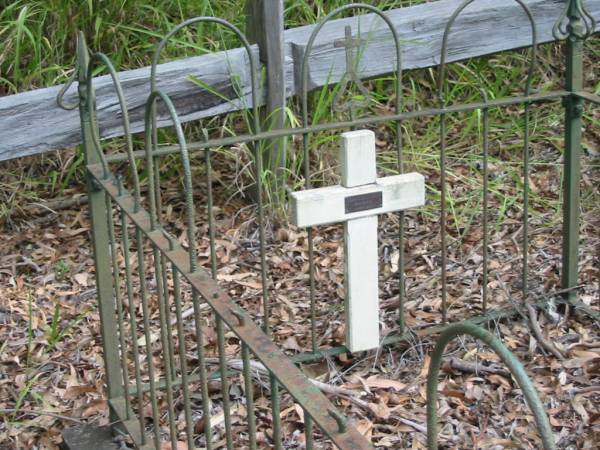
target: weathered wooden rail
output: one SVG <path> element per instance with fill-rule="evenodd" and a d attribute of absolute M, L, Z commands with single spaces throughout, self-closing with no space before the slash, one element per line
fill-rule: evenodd
<path fill-rule="evenodd" d="M 183 122 L 213 116 L 238 109 L 244 102 L 246 107 L 251 105 L 247 57 L 240 48 L 225 52 L 189 58 L 161 64 L 158 70 L 158 83 L 162 90 L 172 98 Z M 55 103 L 61 85 L 0 98 L 0 161 L 66 148 L 81 143 L 79 116 L 77 110 L 65 111 Z M 481 0 L 470 6 L 458 19 L 450 40 L 449 62 L 524 47 L 531 43 L 529 20 L 517 3 L 509 0 Z M 344 27 L 350 25 L 355 32 L 359 26 L 363 36 L 368 36 L 369 50 L 361 58 L 361 77 L 373 77 L 392 72 L 395 66 L 393 42 L 389 32 L 373 14 L 358 17 L 339 19 L 326 24 L 309 58 L 310 69 L 309 88 L 315 88 L 338 81 L 344 70 L 344 49 L 334 44 L 344 33 Z M 403 69 L 430 68 L 438 63 L 443 32 L 448 18 L 461 1 L 457 0 L 440 0 L 435 2 L 388 11 L 388 15 L 402 40 Z M 285 92 L 288 97 L 298 92 L 301 59 L 313 25 L 285 30 L 282 67 L 285 73 Z M 123 134 L 118 102 L 109 76 L 95 78 L 98 103 L 98 119 L 102 138 L 115 137 Z M 143 100 L 149 91 L 149 67 L 119 73 L 129 107 L 133 133 L 143 130 Z M 528 0 L 527 4 L 531 9 L 539 31 L 539 43 L 553 42 L 552 28 L 564 8 L 564 0 Z M 189 80 L 190 76 L 197 77 L 220 92 L 233 98 L 232 71 L 236 76 L 237 89 L 248 95 L 242 101 L 227 102 L 204 91 Z M 600 16 L 600 0 L 587 0 L 586 4 L 592 16 Z M 170 122 L 166 114 L 159 114 L 159 126 L 167 126 Z M 75 89 L 70 89 L 65 101 L 75 101 Z M 260 102 L 267 102 L 263 95 Z"/>

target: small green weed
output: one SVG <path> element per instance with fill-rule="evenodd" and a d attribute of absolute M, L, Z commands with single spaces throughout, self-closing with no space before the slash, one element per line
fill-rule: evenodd
<path fill-rule="evenodd" d="M 59 281 L 64 280 L 69 274 L 71 270 L 71 267 L 68 261 L 61 259 L 55 263 L 54 267 L 56 278 Z"/>

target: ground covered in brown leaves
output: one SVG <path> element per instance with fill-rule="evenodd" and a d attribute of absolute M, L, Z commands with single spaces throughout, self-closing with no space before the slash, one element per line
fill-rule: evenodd
<path fill-rule="evenodd" d="M 87 209 L 78 202 L 59 206 L 57 214 L 43 212 L 4 235 L 0 247 L 0 440 L 2 448 L 57 448 L 62 428 L 83 422 L 107 423 L 99 318 L 95 293 Z M 439 224 L 434 197 L 424 211 L 409 213 L 406 222 L 406 317 L 412 334 L 407 340 L 367 354 L 337 356 L 301 367 L 378 448 L 425 448 L 425 380 L 434 336 L 427 336 L 428 326 L 440 323 L 441 295 L 439 249 Z M 547 409 L 559 448 L 596 448 L 600 437 L 600 329 L 598 321 L 581 309 L 566 318 L 557 304 L 534 311 L 535 322 L 521 301 L 520 269 L 521 209 L 509 208 L 502 222 L 491 230 L 488 290 L 491 308 L 511 307 L 517 312 L 508 320 L 489 320 L 486 325 L 523 361 Z M 539 448 L 538 439 L 532 417 L 517 386 L 492 352 L 467 337 L 450 345 L 440 382 L 441 442 L 450 448 Z M 269 290 L 272 307 L 270 323 L 276 339 L 290 356 L 310 350 L 307 233 L 290 228 L 281 218 L 271 223 L 268 239 Z M 258 244 L 254 209 L 238 196 L 230 197 L 225 189 L 218 197 L 216 242 L 219 281 L 232 297 L 250 311 L 259 322 L 262 318 Z M 316 235 L 316 328 L 320 347 L 344 344 L 342 227 L 332 226 L 319 229 Z M 471 221 L 468 229 L 447 227 L 450 234 L 448 286 L 449 318 L 454 321 L 481 314 L 482 264 L 480 219 Z M 539 299 L 559 287 L 561 231 L 554 212 L 535 205 L 532 219 L 529 275 L 530 299 Z M 398 287 L 397 216 L 391 215 L 380 220 L 382 333 L 393 334 L 397 329 Z M 598 314 L 600 304 L 598 280 L 598 209 L 584 212 L 580 300 Z M 284 425 L 285 448 L 301 448 L 304 438 L 302 410 L 283 394 L 281 413 Z M 174 235 L 185 245 L 186 237 L 181 214 L 181 191 L 176 181 L 164 185 L 165 213 Z M 268 384 L 257 375 L 255 388 L 260 448 L 269 446 L 271 432 Z M 244 391 L 237 374 L 231 380 L 232 423 L 243 447 L 245 428 Z M 211 416 L 218 442 L 223 443 L 223 415 L 220 383 L 211 383 Z M 469 165 L 458 159 L 452 163 L 450 182 L 456 199 L 468 191 Z M 151 346 L 158 373 L 163 373 L 157 305 L 150 300 Z M 533 187 L 543 194 L 555 195 L 558 181 L 544 164 L 530 176 Z M 202 416 L 197 384 L 191 383 L 197 444 L 202 449 Z M 206 221 L 200 216 L 198 246 L 201 265 L 210 267 Z M 197 365 L 191 317 L 184 325 L 188 367 Z M 210 367 L 217 368 L 215 331 L 206 326 L 204 343 Z M 184 440 L 181 389 L 174 389 L 178 439 Z M 548 352 L 531 329 L 536 321 L 560 358 Z M 584 170 L 585 190 L 598 185 L 598 168 Z M 227 335 L 227 355 L 234 360 L 239 353 L 239 343 L 233 335 Z M 224 157 L 215 186 L 236 184 L 224 174 L 229 162 Z M 535 155 L 552 159 L 558 156 L 540 144 Z M 144 359 L 145 337 L 138 327 L 136 338 Z M 191 308 L 190 293 L 183 287 L 183 310 Z M 151 409 L 147 402 L 141 409 L 151 430 Z M 157 289 L 151 272 L 147 281 L 151 295 Z M 203 205 L 205 194 L 199 182 L 197 202 Z M 430 185 L 438 183 L 435 171 L 427 174 Z M 78 191 L 64 192 L 66 200 L 78 197 Z M 205 308 L 202 316 L 208 325 L 213 318 Z M 180 335 L 172 329 L 172 343 L 179 343 Z M 165 395 L 159 395 L 159 406 L 167 408 Z M 494 197 L 492 208 L 499 210 L 498 197 Z M 504 177 L 501 166 L 493 176 Z M 139 290 L 139 279 L 134 279 L 134 288 Z M 165 438 L 163 449 L 172 448 Z"/>

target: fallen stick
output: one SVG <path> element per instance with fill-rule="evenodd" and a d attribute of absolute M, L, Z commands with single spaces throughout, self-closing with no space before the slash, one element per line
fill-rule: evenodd
<path fill-rule="evenodd" d="M 564 355 L 559 352 L 557 348 L 544 338 L 541 328 L 537 319 L 537 313 L 535 309 L 531 304 L 523 302 L 529 313 L 528 317 L 524 313 L 517 302 L 512 297 L 508 289 L 505 284 L 498 275 L 496 277 L 501 287 L 504 291 L 508 299 L 516 310 L 526 321 L 528 318 L 535 338 L 543 349 L 548 351 L 560 360 L 565 360 Z"/>
<path fill-rule="evenodd" d="M 477 363 L 467 362 L 455 357 L 450 359 L 448 365 L 451 369 L 455 369 L 464 372 L 477 374 L 481 373 L 496 374 L 496 375 L 509 376 L 509 372 L 505 369 L 500 367 L 486 366 L 481 363 Z"/>
<path fill-rule="evenodd" d="M 38 202 L 30 203 L 26 208 L 32 213 L 37 213 L 39 214 L 45 211 L 52 213 L 56 213 L 56 211 L 78 207 L 82 205 L 87 204 L 88 200 L 87 195 L 82 195 L 71 198 L 53 200 L 46 202 Z"/>
<path fill-rule="evenodd" d="M 19 414 L 40 416 L 44 415 L 67 421 L 76 422 L 74 423 L 82 424 L 87 423 L 80 418 L 76 418 L 59 414 L 54 412 L 39 410 L 24 410 L 13 408 L 15 409 L 0 409 L 0 414 Z"/>
<path fill-rule="evenodd" d="M 182 312 L 181 316 L 182 320 L 187 318 L 193 315 L 195 311 L 194 307 L 191 307 Z M 206 303 L 202 303 L 199 305 L 199 309 L 201 312 L 205 310 L 210 309 L 210 305 Z M 171 320 L 171 325 L 176 325 L 177 323 L 177 318 L 175 318 Z"/>
<path fill-rule="evenodd" d="M 544 337 L 542 330 L 537 318 L 537 311 L 533 306 L 529 304 L 525 304 L 528 311 L 530 320 L 531 328 L 536 338 L 542 347 L 549 352 L 554 355 L 557 359 L 561 360 L 565 359 L 564 355 L 549 341 Z"/>
<path fill-rule="evenodd" d="M 592 386 L 589 386 L 577 388 L 570 389 L 569 392 L 571 395 L 578 394 L 596 392 L 600 392 L 600 385 L 596 385 Z"/>
<path fill-rule="evenodd" d="M 309 377 L 309 381 L 324 393 L 340 397 L 347 400 L 377 417 L 377 413 L 367 402 L 357 397 L 357 393 L 351 390 L 319 381 Z M 410 426 L 421 433 L 426 434 L 427 430 L 426 426 L 399 416 L 394 415 L 390 417 L 405 425 Z M 257 361 L 250 361 L 251 368 L 255 371 L 260 372 L 264 375 L 268 375 L 268 371 L 263 364 Z M 242 360 L 230 360 L 227 365 L 234 369 L 239 370 L 243 368 Z M 441 438 L 446 440 L 451 439 L 446 435 L 440 435 Z M 206 362 L 213 362 L 211 357 L 210 361 Z"/>

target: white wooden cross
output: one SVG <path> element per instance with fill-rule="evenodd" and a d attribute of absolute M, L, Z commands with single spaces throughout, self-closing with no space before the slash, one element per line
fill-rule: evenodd
<path fill-rule="evenodd" d="M 380 178 L 376 177 L 376 154 L 374 133 L 368 129 L 342 133 L 341 159 L 342 185 L 338 185 L 295 192 L 291 196 L 293 223 L 300 228 L 344 221 L 345 257 L 345 289 L 346 345 L 352 353 L 377 348 L 380 342 L 379 327 L 378 266 L 378 241 L 377 230 L 379 214 L 423 206 L 425 201 L 425 189 L 424 178 L 421 174 L 415 173 Z"/>

